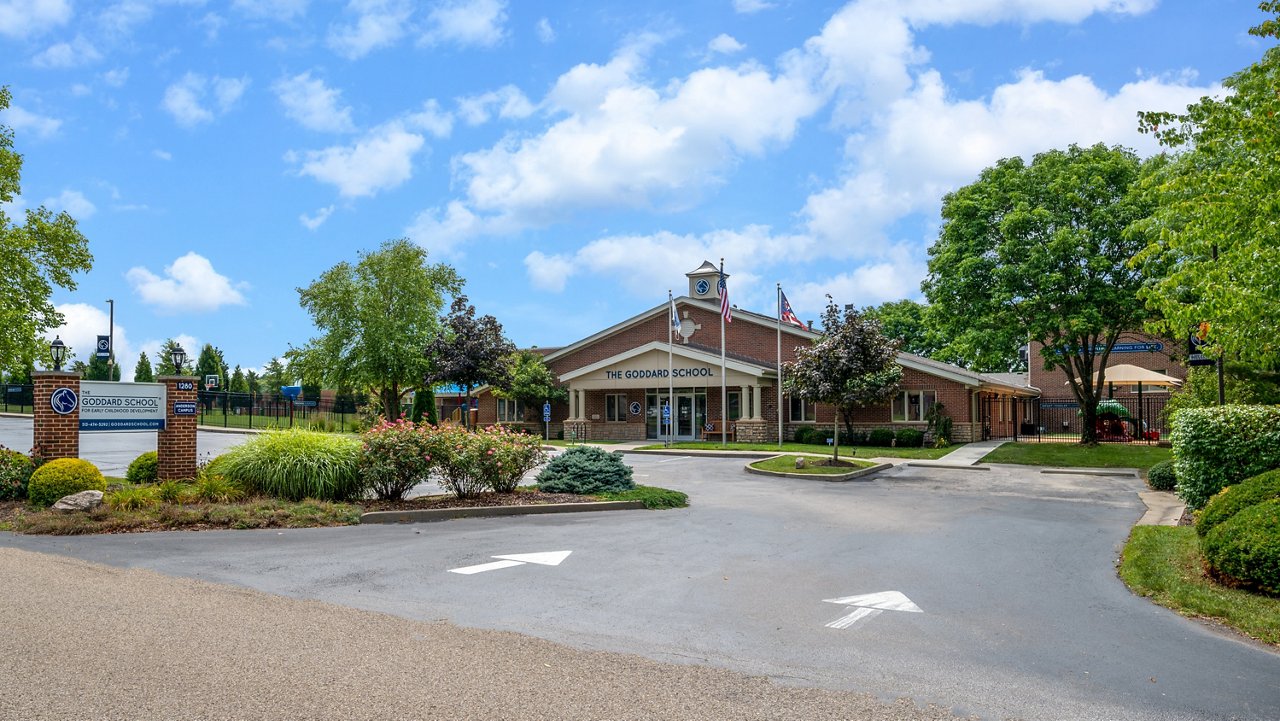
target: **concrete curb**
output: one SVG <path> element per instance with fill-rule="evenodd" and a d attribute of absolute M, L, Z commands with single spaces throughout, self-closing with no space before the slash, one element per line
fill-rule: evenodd
<path fill-rule="evenodd" d="M 625 454 L 693 457 L 716 458 L 744 458 L 761 459 L 770 458 L 780 455 L 776 452 L 736 451 L 712 451 L 692 449 L 684 450 L 676 449 L 650 450 L 630 449 L 618 451 Z"/>
<path fill-rule="evenodd" d="M 268 429 L 258 429 L 236 428 L 197 425 L 197 431 L 217 433 L 234 434 L 260 434 L 268 432 Z"/>
<path fill-rule="evenodd" d="M 858 469 L 848 473 L 838 474 L 803 474 L 778 471 L 773 471 L 755 468 L 749 463 L 744 466 L 745 471 L 752 474 L 794 479 L 828 482 L 845 482 L 893 468 L 892 464 L 878 464 L 870 467 Z M 774 454 L 768 458 L 778 457 L 778 455 L 796 455 L 794 454 Z"/>
<path fill-rule="evenodd" d="M 1108 477 L 1140 478 L 1140 474 L 1136 470 L 1130 469 L 1124 469 L 1110 470 L 1091 468 L 1047 468 L 1040 471 L 1043 474 L 1074 475 L 1080 475 Z"/>
<path fill-rule="evenodd" d="M 378 511 L 363 513 L 360 518 L 361 524 L 385 524 L 441 521 L 462 518 L 505 517 L 512 516 L 569 513 L 598 511 L 643 510 L 647 507 L 640 501 L 604 501 L 597 502 L 477 507 L 428 509 L 397 511 Z"/>
<path fill-rule="evenodd" d="M 1154 525 L 1177 526 L 1185 512 L 1185 504 L 1174 493 L 1165 491 L 1140 491 L 1138 495 L 1148 509 L 1136 525 Z"/>
<path fill-rule="evenodd" d="M 0 412 L 0 417 L 6 418 L 25 419 L 34 419 L 34 413 L 22 413 L 4 412 Z"/>
<path fill-rule="evenodd" d="M 938 461 L 910 461 L 902 465 L 910 467 L 934 468 L 973 471 L 989 471 L 993 470 L 989 466 L 973 465 L 950 464 Z"/>

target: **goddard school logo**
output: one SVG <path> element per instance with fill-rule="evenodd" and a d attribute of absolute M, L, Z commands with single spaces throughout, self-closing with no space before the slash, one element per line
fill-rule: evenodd
<path fill-rule="evenodd" d="M 76 393 L 71 388 L 61 387 L 54 390 L 50 398 L 50 404 L 53 411 L 60 415 L 66 415 L 74 411 L 78 404 L 78 398 Z"/>

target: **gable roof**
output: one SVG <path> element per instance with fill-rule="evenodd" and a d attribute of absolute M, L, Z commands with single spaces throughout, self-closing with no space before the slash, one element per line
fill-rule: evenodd
<path fill-rule="evenodd" d="M 667 350 L 667 343 L 660 341 L 652 341 L 586 366 L 569 371 L 559 376 L 559 380 L 563 382 L 600 370 L 632 358 L 657 350 Z M 698 348 L 693 348 L 680 344 L 670 346 L 671 354 L 687 359 L 718 365 L 720 358 L 718 352 L 714 354 Z M 725 364 L 728 369 L 756 376 L 772 373 L 776 375 L 776 369 L 756 363 L 726 358 Z"/>

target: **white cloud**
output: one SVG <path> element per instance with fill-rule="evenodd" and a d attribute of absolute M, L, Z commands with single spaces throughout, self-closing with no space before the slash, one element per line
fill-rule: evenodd
<path fill-rule="evenodd" d="M 405 235 L 418 244 L 441 256 L 457 255 L 461 244 L 468 239 L 478 235 L 508 233 L 516 228 L 502 218 L 488 218 L 477 216 L 459 201 L 451 201 L 443 211 L 439 208 L 433 208 L 420 212 L 405 230 Z"/>
<path fill-rule="evenodd" d="M 733 54 L 744 50 L 746 46 L 730 35 L 722 33 L 711 40 L 708 44 L 708 50 L 714 53 L 727 54 Z"/>
<path fill-rule="evenodd" d="M 412 177 L 412 157 L 423 148 L 424 136 L 406 130 L 402 121 L 391 121 L 371 130 L 351 145 L 332 146 L 319 151 L 291 152 L 285 155 L 286 162 L 300 162 L 298 173 L 335 186 L 343 197 L 373 196 L 380 191 L 399 186 Z"/>
<path fill-rule="evenodd" d="M 330 48 L 347 59 L 358 59 L 377 49 L 394 45 L 406 34 L 412 7 L 406 0 L 351 0 L 347 7 L 347 13 L 357 15 L 354 22 L 330 26 L 327 42 Z"/>
<path fill-rule="evenodd" d="M 531 284 L 536 288 L 557 293 L 563 291 L 567 281 L 575 270 L 572 258 L 561 255 L 546 255 L 539 251 L 534 251 L 525 256 L 524 263 Z"/>
<path fill-rule="evenodd" d="M 143 0 L 121 0 L 103 8 L 97 17 L 98 23 L 105 34 L 117 38 L 124 38 L 130 35 L 136 27 L 149 20 L 153 14 L 153 3 Z"/>
<path fill-rule="evenodd" d="M 102 54 L 83 36 L 77 35 L 72 41 L 56 43 L 32 57 L 32 65 L 38 68 L 47 69 L 63 69 L 77 67 L 94 63 L 102 59 Z"/>
<path fill-rule="evenodd" d="M 0 201 L 0 210 L 11 219 L 15 218 L 22 214 L 26 207 L 26 202 L 21 195 L 16 195 L 7 201 Z"/>
<path fill-rule="evenodd" d="M 112 335 L 116 363 L 120 366 L 123 381 L 132 381 L 139 350 L 131 342 L 125 325 L 117 322 L 112 330 L 110 318 L 105 306 L 101 307 L 80 303 L 66 303 L 55 306 L 57 311 L 63 315 L 64 321 L 61 326 L 46 332 L 45 336 L 49 341 L 58 336 L 72 350 L 75 359 L 87 363 L 95 354 L 97 335 Z"/>
<path fill-rule="evenodd" d="M 423 103 L 422 107 L 419 111 L 405 115 L 405 122 L 407 126 L 428 132 L 438 138 L 446 138 L 451 134 L 453 123 L 453 115 L 442 110 L 435 99 L 429 99 Z"/>
<path fill-rule="evenodd" d="M 335 209 L 335 205 L 331 205 L 318 209 L 313 215 L 301 214 L 299 218 L 300 223 L 309 230 L 314 231 L 326 222 Z"/>
<path fill-rule="evenodd" d="M 173 157 L 172 153 L 161 149 L 156 149 L 152 151 L 152 155 L 158 159 L 165 161 L 171 161 Z"/>
<path fill-rule="evenodd" d="M 819 313 L 826 305 L 826 295 L 830 295 L 839 304 L 852 303 L 859 306 L 872 305 L 918 295 L 920 290 L 920 282 L 927 270 L 925 262 L 906 247 L 899 246 L 891 250 L 886 258 L 869 261 L 858 266 L 852 270 L 814 281 L 805 281 L 786 288 L 788 298 L 796 309 L 802 312 Z"/>
<path fill-rule="evenodd" d="M 547 17 L 540 18 L 535 27 L 535 31 L 540 42 L 544 44 L 548 44 L 553 43 L 556 39 L 556 33 Z"/>
<path fill-rule="evenodd" d="M 219 36 L 221 29 L 226 25 L 226 20 L 221 16 L 215 13 L 211 12 L 205 15 L 198 21 L 198 25 L 204 29 L 206 40 L 210 42 L 216 41 Z"/>
<path fill-rule="evenodd" d="M 458 98 L 458 115 L 469 124 L 476 125 L 489 121 L 493 108 L 497 108 L 497 116 L 504 119 L 517 119 L 529 117 L 535 110 L 535 106 L 527 99 L 523 92 L 513 85 L 506 85 L 501 88 L 478 95 Z"/>
<path fill-rule="evenodd" d="M 214 311 L 226 305 L 246 305 L 246 300 L 240 290 L 247 286 L 242 283 L 232 283 L 229 278 L 216 272 L 208 259 L 194 252 L 189 252 L 164 268 L 164 277 L 157 276 L 145 267 L 138 266 L 130 269 L 126 274 L 126 278 L 144 303 L 155 306 L 159 313 L 170 314 L 182 311 Z"/>
<path fill-rule="evenodd" d="M 284 108 L 286 115 L 308 129 L 320 132 L 351 132 L 355 130 L 349 106 L 341 105 L 341 91 L 328 87 L 323 80 L 312 78 L 309 71 L 298 75 L 277 81 L 272 87 Z"/>
<path fill-rule="evenodd" d="M 774 3 L 768 2 L 764 0 L 733 0 L 733 5 L 735 12 L 742 14 L 751 14 L 775 7 Z"/>
<path fill-rule="evenodd" d="M 102 80 L 109 86 L 116 88 L 122 87 L 127 82 L 129 75 L 129 68 L 124 67 L 110 70 L 102 74 Z"/>
<path fill-rule="evenodd" d="M 428 14 L 428 28 L 421 41 L 429 45 L 452 43 L 461 46 L 491 47 L 499 43 L 505 35 L 504 23 L 507 19 L 506 0 L 440 0 Z"/>
<path fill-rule="evenodd" d="M 247 78 L 238 79 L 216 76 L 209 78 L 189 71 L 178 81 L 167 87 L 161 106 L 171 114 L 181 126 L 191 127 L 211 121 L 217 116 L 224 115 L 232 109 L 250 83 Z M 212 107 L 207 106 L 207 100 L 212 100 Z"/>
<path fill-rule="evenodd" d="M 250 18 L 283 21 L 290 21 L 305 15 L 309 3 L 308 0 L 234 0 L 233 7 Z"/>
<path fill-rule="evenodd" d="M 46 139 L 56 134 L 61 127 L 62 121 L 52 117 L 42 115 L 28 111 L 17 105 L 10 105 L 8 109 L 0 113 L 0 119 L 17 133 L 29 131 L 37 138 Z"/>
<path fill-rule="evenodd" d="M 94 215 L 97 209 L 95 205 L 86 198 L 79 190 L 64 189 L 58 196 L 45 199 L 43 205 L 55 211 L 64 211 L 76 219 L 81 221 L 86 220 Z"/>
<path fill-rule="evenodd" d="M 0 0 L 0 35 L 19 39 L 36 36 L 52 28 L 65 24 L 71 19 L 73 12 L 69 0 Z"/>

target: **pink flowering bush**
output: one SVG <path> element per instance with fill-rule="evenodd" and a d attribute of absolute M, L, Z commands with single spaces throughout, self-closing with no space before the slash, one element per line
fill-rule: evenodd
<path fill-rule="evenodd" d="M 543 462 L 540 440 L 536 437 L 515 433 L 496 426 L 471 432 L 458 427 L 433 428 L 428 434 L 431 452 L 437 464 L 435 468 L 440 485 L 460 497 L 471 497 L 486 491 L 507 492 L 514 490 L 525 473 Z"/>
<path fill-rule="evenodd" d="M 369 487 L 380 500 L 399 500 L 417 484 L 428 480 L 436 461 L 432 451 L 431 435 L 438 431 L 429 425 L 417 425 L 410 421 L 402 419 L 395 422 L 381 422 L 363 434 L 359 464 L 360 472 Z"/>

